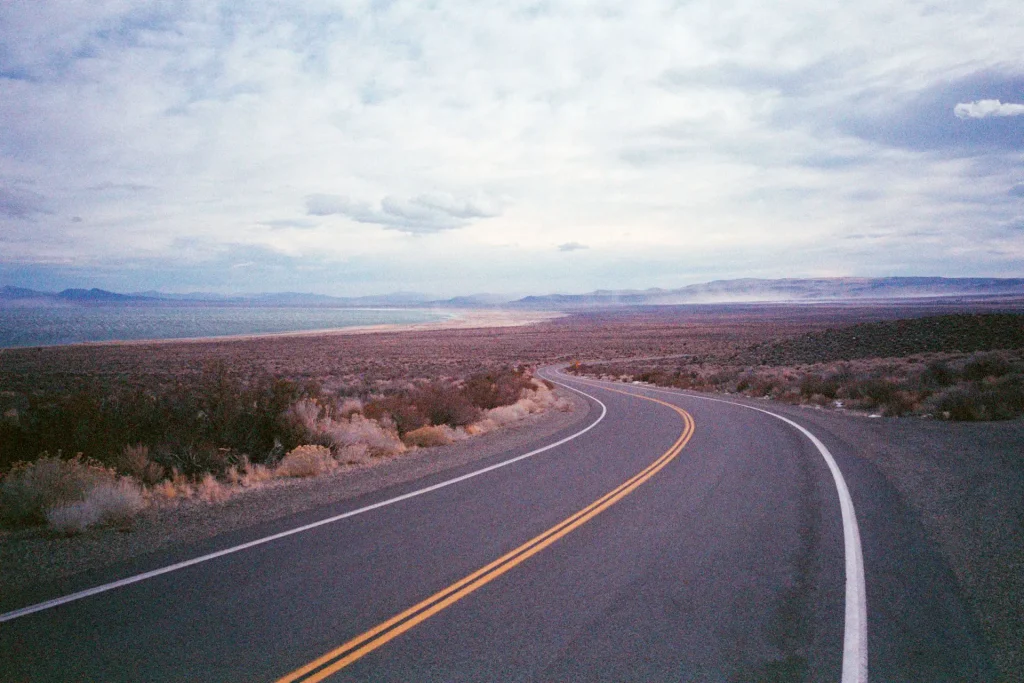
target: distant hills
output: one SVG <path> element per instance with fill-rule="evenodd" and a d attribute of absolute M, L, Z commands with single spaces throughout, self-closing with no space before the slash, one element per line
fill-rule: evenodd
<path fill-rule="evenodd" d="M 516 307 L 568 309 L 633 306 L 775 302 L 826 302 L 990 296 L 1024 296 L 1024 279 L 913 277 L 865 278 L 839 278 L 791 279 L 743 279 L 715 281 L 667 290 L 663 289 L 596 291 L 588 294 L 531 296 L 513 302 Z"/>
<path fill-rule="evenodd" d="M 714 281 L 675 289 L 619 290 L 599 290 L 584 294 L 554 294 L 517 298 L 485 293 L 439 300 L 420 293 L 404 292 L 373 296 L 343 297 L 293 292 L 230 296 L 209 293 L 169 294 L 154 291 L 126 294 L 97 289 L 66 289 L 60 292 L 45 292 L 10 286 L 0 287 L 0 305 L 91 305 L 108 304 L 145 305 L 347 307 L 357 308 L 378 307 L 506 308 L 548 310 L 579 310 L 636 306 L 776 302 L 827 302 L 922 299 L 927 298 L 1024 296 L 1024 279 L 990 278 L 891 277 L 883 278 L 743 279 Z"/>

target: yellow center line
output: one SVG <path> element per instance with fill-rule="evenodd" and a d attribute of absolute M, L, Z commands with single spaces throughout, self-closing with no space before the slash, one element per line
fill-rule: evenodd
<path fill-rule="evenodd" d="M 586 507 L 510 552 L 424 600 L 279 679 L 276 683 L 292 683 L 301 679 L 305 683 L 320 681 L 402 634 L 536 554 L 613 505 L 652 477 L 678 455 L 689 440 L 694 430 L 693 418 L 686 412 L 671 403 L 610 388 L 606 390 L 665 405 L 683 417 L 684 429 L 673 445 L 655 461 L 625 482 Z"/>

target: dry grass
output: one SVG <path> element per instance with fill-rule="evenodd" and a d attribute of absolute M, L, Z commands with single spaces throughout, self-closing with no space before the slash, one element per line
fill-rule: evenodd
<path fill-rule="evenodd" d="M 196 498 L 206 503 L 214 504 L 223 502 L 231 497 L 232 489 L 221 482 L 211 474 L 207 473 L 201 477 L 194 487 L 194 494 Z"/>
<path fill-rule="evenodd" d="M 285 455 L 274 471 L 277 476 L 286 477 L 310 477 L 319 475 L 335 469 L 336 463 L 329 448 L 323 446 L 315 445 L 303 445 L 297 447 Z"/>
<path fill-rule="evenodd" d="M 435 447 L 449 444 L 457 440 L 466 438 L 466 432 L 457 430 L 445 425 L 436 426 L 432 425 L 427 425 L 406 433 L 402 438 L 405 445 L 416 447 Z"/>

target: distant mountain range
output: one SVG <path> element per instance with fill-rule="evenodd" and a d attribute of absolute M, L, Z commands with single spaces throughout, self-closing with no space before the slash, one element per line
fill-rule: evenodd
<path fill-rule="evenodd" d="M 17 305 L 78 305 L 101 304 L 228 306 L 375 307 L 512 308 L 546 310 L 570 310 L 667 305 L 776 302 L 828 302 L 961 297 L 1024 296 L 1024 279 L 989 278 L 892 277 L 888 278 L 747 279 L 716 281 L 674 289 L 620 290 L 598 290 L 587 294 L 530 296 L 518 299 L 494 294 L 478 294 L 439 300 L 420 293 L 404 292 L 376 296 L 344 297 L 289 292 L 266 294 L 228 296 L 209 293 L 169 294 L 153 291 L 125 294 L 98 289 L 66 289 L 60 292 L 45 292 L 10 286 L 0 287 L 0 304 Z"/>
<path fill-rule="evenodd" d="M 567 309 L 662 305 L 776 302 L 824 302 L 990 296 L 1024 296 L 1024 279 L 913 277 L 865 278 L 843 277 L 807 279 L 741 279 L 716 281 L 668 290 L 655 288 L 644 290 L 596 291 L 588 294 L 533 296 L 514 301 L 516 307 Z"/>

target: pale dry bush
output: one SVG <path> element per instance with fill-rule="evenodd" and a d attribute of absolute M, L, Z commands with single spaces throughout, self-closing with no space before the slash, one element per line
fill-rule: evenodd
<path fill-rule="evenodd" d="M 482 419 L 466 428 L 467 433 L 474 435 L 483 434 L 523 419 L 530 415 L 552 409 L 563 411 L 571 410 L 571 402 L 559 397 L 551 390 L 541 383 L 534 381 L 534 389 L 524 391 L 522 397 L 514 404 L 498 407 L 485 411 Z"/>
<path fill-rule="evenodd" d="M 403 440 L 406 445 L 420 447 L 432 447 L 444 445 L 467 438 L 466 430 L 453 428 L 447 425 L 433 426 L 429 425 L 410 431 L 404 435 Z"/>
<path fill-rule="evenodd" d="M 46 514 L 47 522 L 54 531 L 68 535 L 82 532 L 90 526 L 101 525 L 120 527 L 128 527 L 135 515 L 146 505 L 142 489 L 139 484 L 129 477 L 121 477 L 116 480 L 101 482 L 89 489 L 84 500 L 48 510 Z"/>
<path fill-rule="evenodd" d="M 343 401 L 338 409 L 338 414 L 340 417 L 347 418 L 351 417 L 355 413 L 362 413 L 364 405 L 360 399 L 354 398 L 348 398 Z"/>
<path fill-rule="evenodd" d="M 330 450 L 324 446 L 314 445 L 301 445 L 286 454 L 275 470 L 275 475 L 283 477 L 305 477 L 316 476 L 335 468 L 336 464 Z"/>
<path fill-rule="evenodd" d="M 0 518 L 13 523 L 40 523 L 46 521 L 46 513 L 53 508 L 62 507 L 85 500 L 90 490 L 102 483 L 116 481 L 116 474 L 107 468 L 84 462 L 77 458 L 67 460 L 47 455 L 31 463 L 17 465 L 5 476 L 0 486 Z"/>
<path fill-rule="evenodd" d="M 362 465 L 371 462 L 373 458 L 366 443 L 356 443 L 343 446 L 335 449 L 335 458 L 339 464 L 346 465 Z"/>
<path fill-rule="evenodd" d="M 304 428 L 308 434 L 316 433 L 322 410 L 321 407 L 315 400 L 307 398 L 303 398 L 290 406 L 286 412 L 286 418 L 291 422 Z"/>
<path fill-rule="evenodd" d="M 320 427 L 321 433 L 327 436 L 334 447 L 338 449 L 357 444 L 365 444 L 371 454 L 375 456 L 386 456 L 398 454 L 405 451 L 405 446 L 399 438 L 396 431 L 385 427 L 375 420 L 369 419 L 360 414 L 356 413 L 349 418 L 336 421 L 332 420 L 321 421 Z"/>
<path fill-rule="evenodd" d="M 59 534 L 69 536 L 84 532 L 86 528 L 95 524 L 99 520 L 95 510 L 81 501 L 76 503 L 49 509 L 45 515 L 47 523 L 51 530 Z"/>

